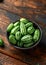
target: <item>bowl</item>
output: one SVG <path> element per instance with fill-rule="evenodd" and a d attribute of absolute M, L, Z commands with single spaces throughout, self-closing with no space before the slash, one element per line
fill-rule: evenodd
<path fill-rule="evenodd" d="M 28 48 L 22 48 L 14 45 L 9 42 L 10 43 L 10 45 L 11 45 L 15 48 L 21 50 L 26 50 L 31 49 L 38 45 L 41 40 L 42 36 L 42 31 L 40 26 L 38 25 L 40 24 L 38 24 L 34 21 L 31 22 L 35 25 L 33 26 L 37 28 L 40 30 L 40 37 L 38 41 L 30 47 Z M 8 37 L 9 35 L 8 31 L 6 35 L 7 35 L 7 37 L 8 41 L 9 41 Z M 30 19 L 29 21 L 31 21 Z M 18 20 L 17 19 L 17 21 L 18 21 Z"/>

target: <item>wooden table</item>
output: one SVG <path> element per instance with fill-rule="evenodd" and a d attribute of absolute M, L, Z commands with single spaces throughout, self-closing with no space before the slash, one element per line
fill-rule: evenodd
<path fill-rule="evenodd" d="M 46 0 L 4 0 L 4 2 L 2 3 L 0 3 L 0 37 L 3 39 L 5 46 L 4 48 L 0 48 L 0 65 L 46 65 Z M 41 42 L 38 44 L 40 45 L 38 45 L 34 48 L 30 50 L 25 51 L 21 51 L 14 48 L 10 45 L 7 39 L 6 33 L 6 29 L 9 23 L 13 22 L 20 18 L 21 17 L 25 17 L 38 23 L 41 27 L 43 32 L 43 36 Z"/>

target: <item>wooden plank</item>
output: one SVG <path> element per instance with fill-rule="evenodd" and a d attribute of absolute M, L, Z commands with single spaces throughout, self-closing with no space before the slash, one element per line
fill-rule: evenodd
<path fill-rule="evenodd" d="M 18 1 L 14 0 L 9 1 L 11 0 L 6 1 L 8 0 L 4 0 L 4 3 L 1 3 L 0 6 L 1 9 L 4 9 L 18 15 L 22 17 L 24 17 L 37 20 L 37 18 L 40 18 L 45 19 L 46 17 L 46 7 L 44 6 L 46 6 L 45 2 L 44 4 L 42 0 L 35 1 L 37 0 L 33 1 L 35 0 L 31 1 L 33 0 L 28 1 L 28 0 L 23 1 L 19 0 L 21 1 L 17 0 Z M 45 0 L 43 1 L 46 2 Z M 17 4 L 14 4 L 15 3 Z M 24 4 L 21 4 L 22 3 Z M 35 7 L 35 8 L 34 9 L 34 7 Z M 28 13 L 27 14 L 27 12 L 28 12 Z M 44 19 L 44 21 L 45 21 L 45 20 Z"/>
<path fill-rule="evenodd" d="M 45 4 L 43 4 L 42 0 L 41 0 L 41 3 L 39 1 L 36 2 L 36 1 L 32 1 L 32 0 L 30 0 L 30 1 L 26 0 L 26 1 L 22 1 L 20 0 L 20 1 L 18 0 L 16 1 L 16 0 L 11 0 L 11 1 L 9 0 L 7 1 L 7 0 L 4 0 L 4 3 L 3 4 L 0 4 L 0 8 L 2 8 L 15 13 L 14 13 L 21 14 L 21 13 L 25 12 L 26 14 L 34 14 L 35 13 L 35 14 L 45 14 L 46 13 L 46 7 L 45 7 Z M 43 1 L 46 2 L 46 1 Z M 40 5 L 41 4 L 41 5 Z M 28 13 L 27 13 L 28 12 Z"/>
<path fill-rule="evenodd" d="M 0 53 L 0 65 L 21 65 L 19 64 L 23 65 L 27 65 L 27 64 L 22 62 L 10 57 Z"/>
<path fill-rule="evenodd" d="M 39 63 L 42 64 L 42 65 L 46 63 L 46 50 L 44 48 L 43 49 L 40 47 L 39 46 L 36 46 L 35 48 L 28 51 L 21 51 L 14 48 L 9 43 L 7 39 L 7 36 L 6 36 L 6 29 L 9 23 L 11 23 L 11 20 L 13 21 L 12 18 L 14 18 L 14 17 L 12 17 L 12 18 L 10 16 L 9 17 L 7 11 L 4 10 L 0 10 L 0 36 L 3 40 L 5 45 L 5 47 L 4 48 L 0 48 L 0 53 L 3 53 L 11 57 L 21 61 L 27 63 L 27 64 L 35 65 L 37 62 Z M 45 24 L 44 24 L 43 23 L 41 24 L 41 23 L 39 23 L 43 29 Z M 13 16 L 13 15 L 10 15 Z M 9 13 L 10 14 L 10 13 Z M 16 15 L 17 16 L 17 15 Z M 11 18 L 11 19 L 10 18 Z"/>
<path fill-rule="evenodd" d="M 4 0 L 5 4 L 6 2 L 10 2 L 10 3 L 15 5 L 18 6 L 25 6 L 26 4 L 30 5 L 30 8 L 32 6 L 33 8 L 33 4 L 35 6 L 36 4 L 36 8 L 38 6 L 43 6 L 46 5 L 46 0 L 42 1 L 44 0 L 37 0 L 39 1 L 35 0 L 36 1 L 32 0 L 7 0 L 9 1 L 5 0 Z M 44 4 L 45 5 L 43 5 L 43 4 Z"/>
<path fill-rule="evenodd" d="M 43 50 L 40 45 L 40 47 L 38 46 L 37 45 L 35 49 L 32 49 L 28 51 L 21 51 L 14 48 L 10 45 L 9 44 L 9 43 L 6 36 L 6 29 L 9 23 L 11 23 L 11 21 L 13 21 L 17 18 L 18 18 L 18 16 L 17 15 L 21 16 L 21 17 L 25 17 L 31 20 L 32 20 L 36 21 L 41 27 L 43 31 L 44 28 L 44 34 L 45 34 L 46 34 L 46 21 L 45 23 L 46 19 L 46 0 L 42 1 L 44 0 L 37 0 L 39 1 L 35 0 L 36 1 L 32 0 L 28 1 L 30 0 L 22 0 L 24 1 L 20 0 L 4 0 L 4 3 L 1 3 L 0 6 L 0 37 L 4 40 L 5 47 L 4 48 L 0 48 L 0 53 L 3 53 L 17 59 L 22 61 L 23 62 L 24 62 L 31 65 L 36 65 L 34 64 L 38 63 L 42 65 L 46 65 L 46 49 L 43 48 Z M 46 37 L 46 35 L 43 36 L 45 36 L 45 38 L 42 38 L 45 40 L 41 42 L 46 43 Z M 14 13 L 14 15 L 13 14 L 11 15 L 10 11 L 11 12 Z M 13 16 L 16 14 L 18 14 L 16 15 L 17 17 L 16 17 Z M 1 9 L 5 9 L 3 10 L 1 10 Z M 9 13 L 6 12 L 9 11 Z M 12 15 L 13 17 L 11 17 Z M 8 11 L 5 11 L 6 10 Z"/>

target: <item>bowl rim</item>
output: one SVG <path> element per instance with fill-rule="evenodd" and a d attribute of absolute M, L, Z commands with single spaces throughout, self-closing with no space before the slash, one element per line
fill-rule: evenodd
<path fill-rule="evenodd" d="M 41 35 L 40 34 L 40 39 L 33 45 L 31 47 L 25 48 L 19 47 L 14 45 L 9 42 L 8 36 L 7 34 L 8 32 L 6 30 L 6 35 L 9 43 L 13 46 L 14 46 L 14 48 L 25 50 L 27 50 L 33 48 L 38 45 L 41 40 L 42 36 L 42 30 L 38 23 L 34 21 L 30 20 L 28 20 L 37 26 L 40 31 Z M 18 21 L 17 19 L 16 23 Z M 14 21 L 13 23 L 15 23 Z"/>

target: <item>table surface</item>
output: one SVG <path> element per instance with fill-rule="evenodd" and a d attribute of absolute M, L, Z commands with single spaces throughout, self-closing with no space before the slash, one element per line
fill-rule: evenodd
<path fill-rule="evenodd" d="M 5 45 L 2 49 L 0 46 L 0 65 L 46 65 L 46 47 L 45 49 L 46 45 L 45 47 L 46 43 L 46 0 L 37 0 L 39 1 L 35 0 L 4 0 L 4 2 L 2 3 L 0 3 L 0 36 L 3 40 Z M 10 45 L 7 39 L 6 33 L 6 29 L 9 24 L 10 23 L 14 21 L 15 21 L 21 17 L 25 17 L 38 23 L 41 27 L 44 34 L 43 35 L 41 42 L 39 44 L 39 46 L 38 44 L 35 48 L 25 51 L 23 51 L 16 49 Z"/>

